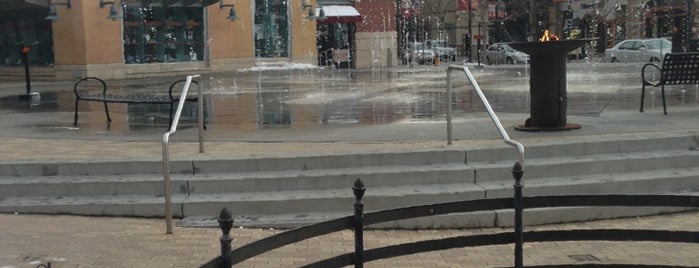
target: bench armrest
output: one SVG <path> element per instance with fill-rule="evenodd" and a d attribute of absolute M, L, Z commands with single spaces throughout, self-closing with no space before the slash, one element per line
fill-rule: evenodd
<path fill-rule="evenodd" d="M 107 90 L 106 84 L 102 79 L 95 77 L 86 77 L 76 81 L 74 85 L 74 91 L 76 98 L 79 98 L 80 96 L 78 92 L 78 87 L 82 82 L 90 80 L 95 80 L 101 83 L 102 87 L 102 94 L 105 95 L 106 93 L 106 88 Z"/>
<path fill-rule="evenodd" d="M 661 83 L 662 79 L 662 75 L 661 68 L 655 63 L 646 63 L 642 68 L 642 74 L 641 72 L 642 79 L 642 83 L 645 85 L 659 86 Z M 661 74 L 660 80 L 655 82 L 651 82 L 647 80 L 646 79 L 645 75 L 645 71 L 647 67 L 653 67 L 657 69 Z"/>

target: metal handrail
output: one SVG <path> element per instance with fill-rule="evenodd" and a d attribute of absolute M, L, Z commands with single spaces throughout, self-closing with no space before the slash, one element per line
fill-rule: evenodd
<path fill-rule="evenodd" d="M 451 73 L 455 70 L 462 70 L 478 95 L 483 104 L 486 108 L 491 119 L 496 126 L 505 143 L 517 148 L 518 152 L 518 160 L 523 169 L 524 165 L 524 148 L 521 143 L 511 139 L 502 125 L 499 119 L 493 110 L 487 99 L 473 76 L 467 66 L 455 65 L 450 65 L 447 69 L 447 144 L 452 144 L 452 89 L 452 80 Z"/>
<path fill-rule="evenodd" d="M 166 229 L 166 234 L 172 234 L 173 228 L 171 202 L 169 155 L 169 137 L 176 132 L 183 107 L 193 78 L 201 76 L 199 75 L 188 75 L 180 97 L 175 115 L 172 119 L 172 123 L 169 131 L 164 134 L 162 140 L 162 147 L 164 186 L 165 207 Z M 197 98 L 198 112 L 199 144 L 199 153 L 204 153 L 203 132 L 204 134 L 203 113 L 203 101 L 202 86 L 198 86 L 198 94 Z"/>

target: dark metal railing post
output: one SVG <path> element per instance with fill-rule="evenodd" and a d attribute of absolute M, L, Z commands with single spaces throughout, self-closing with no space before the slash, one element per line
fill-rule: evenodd
<path fill-rule="evenodd" d="M 354 220 L 353 220 L 355 239 L 355 263 L 354 268 L 363 268 L 363 207 L 362 198 L 366 190 L 364 185 L 361 179 L 357 179 L 352 187 L 355 198 L 354 209 Z"/>
<path fill-rule="evenodd" d="M 228 268 L 232 267 L 232 246 L 231 244 L 233 239 L 230 235 L 230 231 L 233 224 L 233 220 L 231 214 L 225 206 L 221 211 L 218 220 L 219 226 L 222 231 L 222 236 L 220 237 L 221 251 L 221 255 L 219 259 L 219 268 Z"/>
<path fill-rule="evenodd" d="M 514 190 L 514 204 L 515 214 L 514 218 L 515 238 L 515 253 L 514 268 L 523 268 L 523 225 L 522 216 L 523 212 L 522 191 L 523 185 L 521 181 L 524 172 L 520 162 L 516 162 L 513 167 L 512 172 L 515 182 L 513 186 Z"/>

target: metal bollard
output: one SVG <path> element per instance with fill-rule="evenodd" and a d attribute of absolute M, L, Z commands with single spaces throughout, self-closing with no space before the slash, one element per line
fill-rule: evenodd
<path fill-rule="evenodd" d="M 222 236 L 220 237 L 221 251 L 221 255 L 219 258 L 219 268 L 228 268 L 232 267 L 232 246 L 231 244 L 233 239 L 230 235 L 230 231 L 233 225 L 233 220 L 231 214 L 225 206 L 221 211 L 218 220 L 219 226 L 222 231 Z"/>
<path fill-rule="evenodd" d="M 354 219 L 353 221 L 355 237 L 355 253 L 354 268 L 363 268 L 363 207 L 362 198 L 366 190 L 364 185 L 361 179 L 357 179 L 352 187 L 355 198 L 354 209 Z"/>

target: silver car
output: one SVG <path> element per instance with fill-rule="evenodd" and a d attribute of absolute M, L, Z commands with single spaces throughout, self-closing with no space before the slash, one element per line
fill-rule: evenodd
<path fill-rule="evenodd" d="M 436 52 L 424 44 L 420 42 L 412 42 L 414 43 L 409 43 L 404 58 L 407 63 L 430 64 L 432 64 L 436 56 Z"/>
<path fill-rule="evenodd" d="M 491 65 L 494 64 L 506 64 L 525 63 L 529 63 L 529 55 L 514 49 L 506 43 L 494 43 L 485 51 L 483 57 L 485 64 Z"/>
<path fill-rule="evenodd" d="M 671 51 L 672 42 L 664 38 L 653 38 L 651 39 L 628 39 L 617 44 L 613 47 L 605 51 L 606 57 L 610 62 L 658 62 L 662 60 L 665 54 Z"/>
<path fill-rule="evenodd" d="M 433 49 L 437 54 L 440 58 L 440 60 L 446 60 L 455 61 L 456 59 L 456 49 L 452 47 L 449 47 L 447 42 L 444 40 L 427 40 L 426 42 L 427 46 Z"/>

